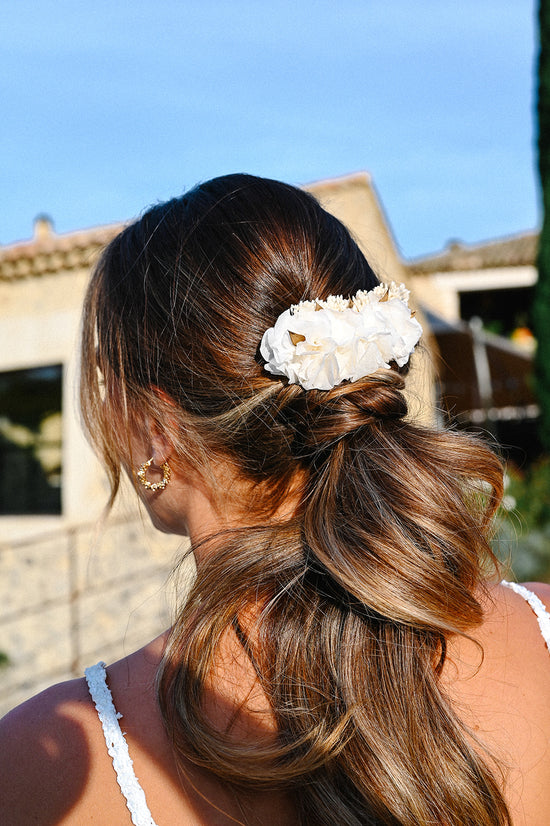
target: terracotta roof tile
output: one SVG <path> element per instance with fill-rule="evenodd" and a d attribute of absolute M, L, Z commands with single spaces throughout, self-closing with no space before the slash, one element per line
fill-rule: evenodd
<path fill-rule="evenodd" d="M 41 275 L 52 272 L 75 269 L 82 267 L 89 267 L 102 248 L 123 228 L 124 224 L 115 224 L 59 235 L 51 232 L 47 235 L 30 240 L 0 247 L 0 281 Z"/>
<path fill-rule="evenodd" d="M 465 271 L 491 268 L 535 265 L 538 237 L 538 232 L 526 232 L 518 235 L 472 245 L 466 245 L 459 242 L 453 242 L 442 252 L 409 261 L 405 265 L 410 275 L 420 275 L 441 272 Z"/>

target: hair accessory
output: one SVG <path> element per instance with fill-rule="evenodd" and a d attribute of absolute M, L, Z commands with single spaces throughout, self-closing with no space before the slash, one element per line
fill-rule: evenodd
<path fill-rule="evenodd" d="M 169 482 L 171 477 L 171 470 L 168 462 L 163 462 L 160 466 L 163 472 L 163 476 L 162 479 L 156 482 L 151 482 L 147 480 L 146 475 L 148 468 L 153 464 L 153 457 L 142 464 L 137 471 L 136 475 L 143 487 L 149 490 L 154 491 L 164 490 Z"/>
<path fill-rule="evenodd" d="M 356 381 L 396 362 L 399 367 L 405 365 L 423 333 L 421 326 L 408 306 L 409 291 L 404 284 L 381 284 L 369 291 L 360 290 L 350 299 L 331 294 L 326 300 L 302 301 L 280 315 L 274 325 L 264 333 L 260 347 L 261 356 L 266 360 L 265 369 L 270 373 L 287 376 L 290 383 L 298 384 L 306 390 L 328 390 L 347 380 Z"/>

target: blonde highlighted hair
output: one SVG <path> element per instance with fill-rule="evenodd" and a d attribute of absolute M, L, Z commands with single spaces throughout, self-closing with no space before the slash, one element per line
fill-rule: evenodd
<path fill-rule="evenodd" d="M 263 333 L 285 309 L 301 300 L 372 289 L 378 281 L 348 231 L 307 193 L 285 184 L 244 175 L 229 175 L 203 184 L 184 196 L 153 208 L 110 243 L 94 274 L 86 302 L 83 341 L 82 404 L 87 429 L 107 461 L 115 494 L 133 423 L 141 415 L 169 423 L 176 449 L 200 474 L 218 456 L 261 493 L 251 502 L 257 526 L 223 534 L 176 619 L 158 681 L 159 702 L 177 760 L 190 759 L 236 787 L 292 789 L 301 824 L 356 826 L 439 824 L 443 826 L 502 826 L 510 822 L 499 784 L 447 699 L 439 679 L 450 635 L 469 633 L 483 619 L 479 600 L 486 560 L 493 560 L 488 542 L 491 520 L 502 494 L 502 468 L 492 451 L 465 434 L 432 430 L 407 421 L 403 371 L 394 368 L 327 391 L 307 391 L 265 373 L 258 347 Z M 204 696 L 224 633 L 236 627 L 272 709 L 278 735 L 252 746 L 212 726 L 204 712 Z M 259 607 L 253 634 L 245 638 L 238 623 L 252 604 Z M 284 519 L 271 519 L 292 491 L 300 499 L 296 512 Z M 104 376 L 105 390 L 99 386 L 97 364 Z"/>

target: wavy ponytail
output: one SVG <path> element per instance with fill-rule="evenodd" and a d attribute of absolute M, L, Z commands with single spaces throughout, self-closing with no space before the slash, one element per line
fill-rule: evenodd
<path fill-rule="evenodd" d="M 491 517 L 501 494 L 501 465 L 490 451 L 464 434 L 432 431 L 403 421 L 404 405 L 398 373 L 366 379 L 362 387 L 326 394 L 326 403 L 308 401 L 310 421 L 302 414 L 303 439 L 295 433 L 292 447 L 309 468 L 300 516 L 284 524 L 224 537 L 224 549 L 199 576 L 192 594 L 177 621 L 159 682 L 161 706 L 178 751 L 242 788 L 294 787 L 303 824 L 372 824 L 486 826 L 509 823 L 500 788 L 445 696 L 440 680 L 449 635 L 471 631 L 480 621 L 481 561 L 492 557 L 486 540 Z M 253 603 L 264 606 L 245 645 L 277 720 L 278 739 L 253 751 L 229 734 L 226 739 L 205 720 L 201 697 L 223 635 Z"/>
<path fill-rule="evenodd" d="M 493 453 L 470 436 L 421 427 L 407 421 L 402 374 L 390 369 L 328 391 L 306 391 L 267 375 L 257 348 L 262 335 L 284 309 L 301 300 L 371 289 L 378 281 L 344 227 L 302 191 L 271 181 L 238 175 L 210 181 L 184 197 L 154 208 L 110 245 L 94 277 L 85 313 L 83 407 L 92 435 L 102 448 L 116 480 L 126 445 L 121 436 L 135 411 L 170 425 L 176 452 L 202 474 L 219 456 L 257 491 L 249 506 L 251 527 L 210 538 L 214 548 L 176 619 L 158 679 L 158 700 L 178 763 L 190 759 L 239 789 L 290 789 L 302 824 L 357 826 L 506 826 L 510 821 L 499 782 L 482 756 L 483 748 L 464 727 L 446 695 L 440 679 L 448 641 L 453 634 L 469 634 L 482 619 L 480 600 L 487 561 L 494 561 L 488 542 L 491 520 L 502 494 L 502 468 Z M 246 651 L 272 712 L 275 730 L 260 724 L 253 742 L 212 724 L 204 705 L 219 672 L 221 651 L 228 638 Z M 95 345 L 108 387 L 117 386 L 116 400 L 102 399 L 95 368 Z M 291 494 L 299 504 L 285 520 L 271 518 Z"/>

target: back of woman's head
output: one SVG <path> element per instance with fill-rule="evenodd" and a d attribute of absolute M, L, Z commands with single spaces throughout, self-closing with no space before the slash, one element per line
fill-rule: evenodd
<path fill-rule="evenodd" d="M 202 570 L 175 623 L 159 682 L 159 700 L 176 754 L 196 761 L 234 784 L 299 786 L 298 807 L 304 824 L 420 824 L 495 826 L 508 822 L 499 787 L 447 702 L 439 682 L 449 634 L 468 632 L 483 616 L 478 597 L 492 517 L 502 491 L 501 465 L 488 449 L 465 435 L 426 429 L 407 421 L 403 371 L 394 363 L 355 381 L 336 382 L 329 390 L 309 389 L 266 371 L 259 343 L 281 314 L 300 302 L 372 290 L 379 282 L 347 230 L 309 195 L 291 186 L 245 175 L 230 175 L 202 184 L 183 197 L 152 208 L 109 245 L 92 279 L 85 310 L 82 393 L 84 416 L 92 436 L 102 448 L 116 488 L 121 458 L 131 456 L 130 433 L 137 419 L 168 428 L 175 453 L 202 473 L 219 457 L 259 491 L 250 504 L 252 528 L 219 537 L 219 551 Z M 218 644 L 253 603 L 258 607 L 257 628 L 247 646 L 281 733 L 276 744 L 256 751 L 211 728 L 201 698 L 215 666 Z M 298 502 L 285 519 L 269 520 L 291 489 Z M 105 376 L 105 390 L 98 385 L 97 365 Z"/>
<path fill-rule="evenodd" d="M 108 384 L 117 384 L 117 393 L 108 393 L 107 402 L 124 397 L 128 409 L 159 416 L 164 398 L 173 403 L 171 419 L 182 410 L 208 439 L 210 451 L 225 453 L 251 480 L 277 479 L 282 468 L 288 469 L 288 434 L 273 420 L 278 403 L 273 397 L 283 384 L 265 372 L 259 350 L 262 335 L 285 309 L 303 299 L 323 298 L 331 294 L 350 295 L 378 284 L 374 274 L 346 229 L 308 194 L 287 184 L 235 173 L 200 185 L 184 196 L 154 207 L 120 234 L 107 249 L 94 275 L 85 316 L 83 408 L 92 438 L 105 439 L 112 465 L 123 445 L 113 445 L 125 435 L 120 426 L 120 409 L 115 413 L 98 404 L 100 395 L 95 386 L 94 375 L 96 358 Z M 190 458 L 189 429 L 184 453 Z M 109 417 L 117 427 L 108 428 Z"/>

